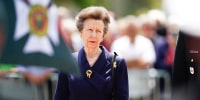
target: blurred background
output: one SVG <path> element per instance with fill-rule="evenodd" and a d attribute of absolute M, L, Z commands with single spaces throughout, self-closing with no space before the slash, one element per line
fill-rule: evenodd
<path fill-rule="evenodd" d="M 71 55 L 71 53 L 79 50 L 83 45 L 75 25 L 75 15 L 82 9 L 89 6 L 103 6 L 109 10 L 111 21 L 110 28 L 102 43 L 110 52 L 118 51 L 120 56 L 126 58 L 129 77 L 129 90 L 130 100 L 171 100 L 171 75 L 177 38 L 179 31 L 182 28 L 188 27 L 197 30 L 194 32 L 198 33 L 198 14 L 194 19 L 193 16 L 198 8 L 198 0 L 186 0 L 182 4 L 180 0 L 0 0 L 0 100 L 53 100 L 53 96 L 55 92 L 58 71 L 63 71 L 67 73 L 71 73 L 75 75 L 79 75 L 79 69 Z M 130 43 L 125 41 L 117 42 L 124 37 L 128 40 L 134 39 L 136 42 Z M 193 23 L 194 21 L 197 28 L 190 27 Z M 129 48 L 123 47 L 118 47 L 122 45 L 129 45 Z M 135 65 L 128 64 L 131 62 L 135 62 Z M 187 6 L 191 3 L 194 7 Z M 122 48 L 125 48 L 125 54 Z M 192 14 L 190 10 L 194 11 Z M 188 25 L 184 23 L 190 23 Z"/>
<path fill-rule="evenodd" d="M 63 6 L 68 8 L 69 9 L 74 13 L 76 13 L 81 9 L 85 7 L 94 5 L 99 6 L 103 6 L 112 11 L 115 12 L 117 17 L 121 17 L 126 15 L 129 14 L 139 15 L 140 14 L 146 12 L 151 9 L 162 9 L 162 0 L 130 0 L 123 0 L 125 1 L 117 0 L 104 0 L 100 1 L 96 0 L 89 1 L 89 0 L 57 0 L 51 0 L 54 2 L 59 6 Z"/>

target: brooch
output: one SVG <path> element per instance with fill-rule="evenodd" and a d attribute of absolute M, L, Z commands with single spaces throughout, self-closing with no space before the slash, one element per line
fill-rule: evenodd
<path fill-rule="evenodd" d="M 86 75 L 89 79 L 90 78 L 92 74 L 92 70 L 88 70 L 86 71 Z"/>

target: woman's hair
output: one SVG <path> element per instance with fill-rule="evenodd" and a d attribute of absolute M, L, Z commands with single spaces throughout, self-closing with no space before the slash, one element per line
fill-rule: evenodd
<path fill-rule="evenodd" d="M 88 7 L 80 11 L 78 15 L 76 17 L 76 26 L 79 31 L 82 31 L 83 27 L 83 24 L 86 19 L 89 19 L 102 20 L 104 24 L 104 35 L 107 33 L 108 29 L 108 24 L 110 23 L 110 19 L 108 11 L 103 7 L 93 6 L 89 7 Z"/>

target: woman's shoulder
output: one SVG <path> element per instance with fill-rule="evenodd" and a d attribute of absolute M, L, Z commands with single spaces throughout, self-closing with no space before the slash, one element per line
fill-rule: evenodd
<path fill-rule="evenodd" d="M 118 56 L 116 52 L 111 53 L 110 51 L 107 55 L 108 55 L 108 58 L 111 62 L 112 64 L 115 60 L 117 64 L 117 65 L 121 65 L 121 63 L 125 63 L 125 59 L 119 56 Z"/>
<path fill-rule="evenodd" d="M 110 61 L 108 62 L 113 63 L 115 61 L 116 61 L 117 66 L 121 65 L 121 63 L 126 63 L 125 62 L 125 59 L 119 56 L 118 56 L 117 52 L 110 52 L 106 50 L 106 47 L 105 49 L 102 45 L 101 48 L 103 49 L 106 56 L 107 61 Z M 123 64 L 124 65 L 126 64 Z M 113 60 L 114 60 L 114 61 L 113 61 Z"/>

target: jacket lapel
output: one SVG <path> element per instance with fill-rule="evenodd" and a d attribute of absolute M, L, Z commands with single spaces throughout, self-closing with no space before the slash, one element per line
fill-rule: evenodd
<path fill-rule="evenodd" d="M 98 59 L 95 63 L 93 67 L 90 67 L 88 62 L 86 58 L 86 56 L 83 48 L 79 51 L 78 58 L 78 62 L 84 78 L 90 85 L 98 91 L 101 92 L 105 92 L 105 87 L 107 87 L 108 83 L 107 83 L 111 74 L 111 59 L 108 52 L 102 47 L 100 47 L 102 50 L 102 52 Z M 88 77 L 86 73 L 89 70 L 93 71 L 92 72 L 91 76 L 89 77 L 91 78 Z"/>

